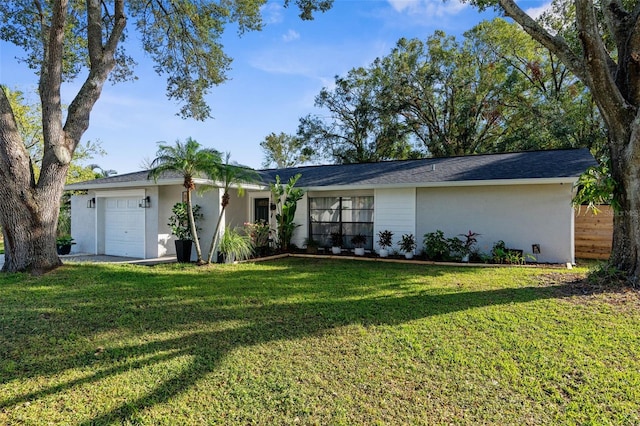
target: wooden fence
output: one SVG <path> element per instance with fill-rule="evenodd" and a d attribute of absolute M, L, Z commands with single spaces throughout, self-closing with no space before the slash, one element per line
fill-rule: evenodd
<path fill-rule="evenodd" d="M 587 210 L 585 205 L 575 212 L 575 258 L 598 259 L 608 259 L 612 248 L 613 222 L 614 212 L 610 206 L 598 206 L 599 212 L 596 216 L 592 211 Z"/>

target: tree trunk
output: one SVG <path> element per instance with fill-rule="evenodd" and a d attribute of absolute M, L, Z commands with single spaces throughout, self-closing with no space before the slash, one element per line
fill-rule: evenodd
<path fill-rule="evenodd" d="M 632 285 L 637 287 L 640 283 L 639 279 L 640 269 L 640 120 L 634 120 L 624 132 L 621 128 L 619 132 L 612 131 L 610 136 L 612 140 L 610 144 L 612 160 L 612 174 L 617 183 L 616 193 L 613 195 L 620 206 L 614 217 L 614 229 L 612 251 L 610 262 L 613 266 L 627 275 Z M 627 140 L 620 140 L 626 136 Z"/>
<path fill-rule="evenodd" d="M 208 262 L 211 263 L 214 254 L 218 245 L 219 235 L 219 230 L 226 206 L 227 205 L 222 205 L 221 210 L 219 214 L 213 236 L 208 255 Z"/>
<path fill-rule="evenodd" d="M 48 187 L 34 189 L 21 187 L 18 183 L 11 181 L 4 181 L 0 192 L 0 196 L 4 201 L 0 206 L 0 222 L 3 226 L 3 231 L 5 238 L 5 261 L 2 271 L 7 272 L 26 271 L 37 274 L 45 273 L 61 265 L 56 249 L 56 233 L 59 210 L 60 200 L 66 167 L 60 167 L 58 173 L 63 176 L 57 180 L 60 184 Z"/>
<path fill-rule="evenodd" d="M 193 241 L 195 245 L 197 258 L 197 264 L 200 265 L 204 264 L 201 248 L 197 232 L 197 227 L 193 213 L 192 202 L 192 191 L 190 187 L 187 190 L 187 195 L 188 215 L 191 232 L 193 237 Z"/>

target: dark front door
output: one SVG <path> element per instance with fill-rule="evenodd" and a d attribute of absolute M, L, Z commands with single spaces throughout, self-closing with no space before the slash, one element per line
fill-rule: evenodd
<path fill-rule="evenodd" d="M 261 221 L 269 222 L 269 207 L 270 205 L 269 198 L 258 198 L 254 200 L 254 221 Z"/>

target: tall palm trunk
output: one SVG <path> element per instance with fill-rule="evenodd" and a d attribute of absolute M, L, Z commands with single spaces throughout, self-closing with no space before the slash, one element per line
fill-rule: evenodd
<path fill-rule="evenodd" d="M 229 204 L 230 196 L 226 189 L 223 195 L 221 204 L 221 208 L 212 240 L 209 251 L 208 258 L 208 262 L 211 263 L 212 261 L 213 255 L 215 251 L 218 244 L 219 238 L 219 232 L 221 224 L 222 218 L 224 217 L 224 213 L 227 206 Z"/>
<path fill-rule="evenodd" d="M 197 232 L 197 227 L 195 221 L 192 205 L 192 189 L 187 187 L 187 197 L 188 213 L 189 223 L 191 231 L 191 235 L 193 236 L 193 240 L 195 245 L 197 257 L 197 264 L 201 266 L 204 262 L 202 257 L 202 253 L 200 244 Z"/>

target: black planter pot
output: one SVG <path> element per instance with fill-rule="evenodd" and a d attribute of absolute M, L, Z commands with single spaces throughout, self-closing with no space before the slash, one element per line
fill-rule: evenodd
<path fill-rule="evenodd" d="M 60 255 L 67 255 L 70 253 L 71 249 L 71 244 L 66 244 L 62 245 L 57 245 L 57 254 Z"/>
<path fill-rule="evenodd" d="M 176 240 L 175 242 L 177 261 L 181 263 L 186 263 L 190 262 L 191 257 L 191 253 L 193 241 L 191 240 Z"/>

